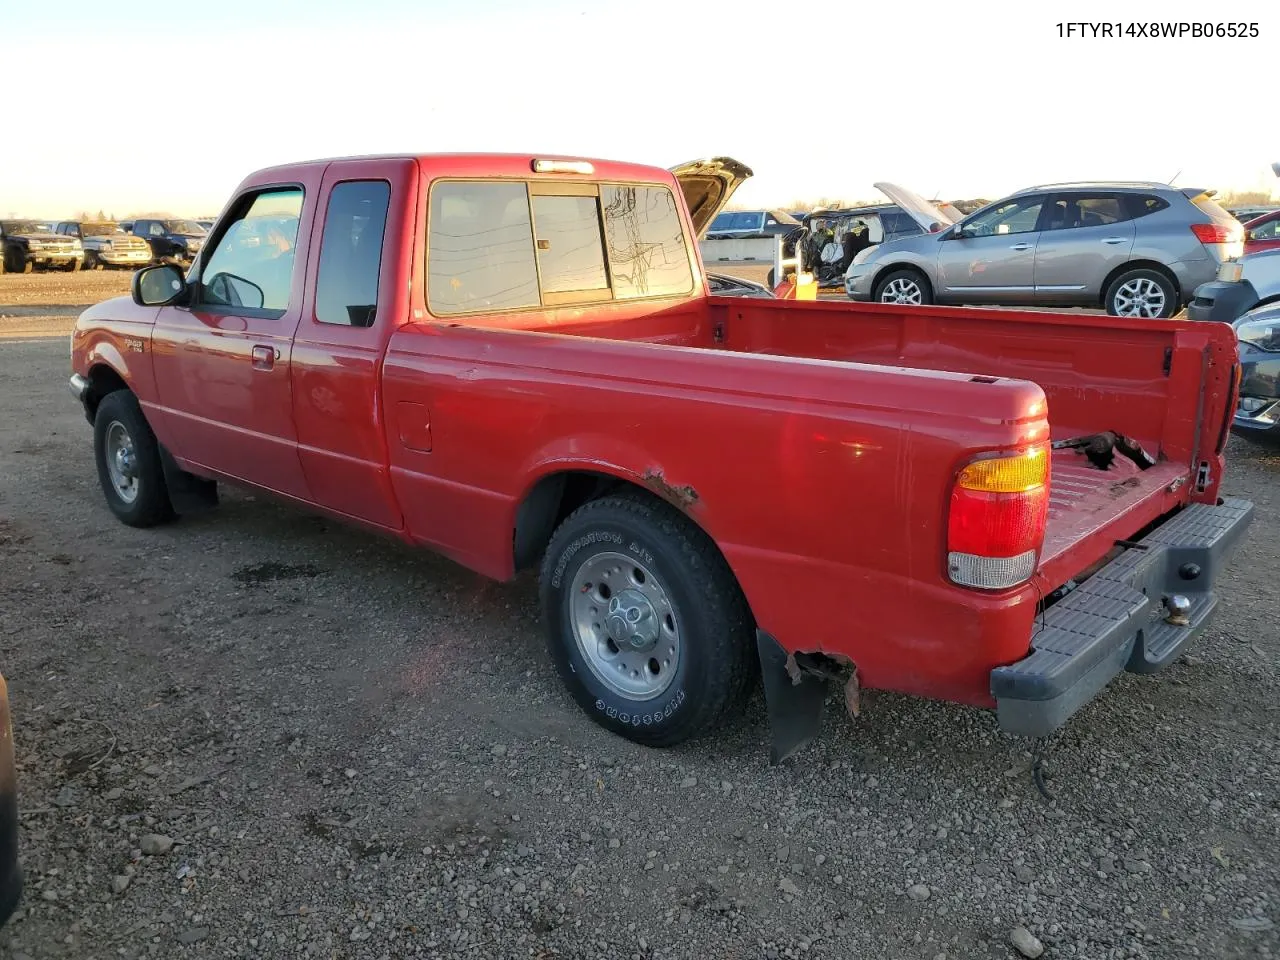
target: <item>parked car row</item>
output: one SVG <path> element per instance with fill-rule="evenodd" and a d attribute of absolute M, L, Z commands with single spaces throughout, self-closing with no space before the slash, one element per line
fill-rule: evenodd
<path fill-rule="evenodd" d="M 1111 315 L 1156 318 L 1171 317 L 1190 301 L 1198 285 L 1213 279 L 1221 263 L 1243 254 L 1244 227 L 1213 200 L 1214 191 L 1148 182 L 1083 182 L 1035 186 L 1019 191 L 961 218 L 898 186 L 877 183 L 901 208 L 915 217 L 923 233 L 867 247 L 854 257 L 843 278 L 850 299 L 905 304 L 1080 306 L 1102 307 Z"/>
<path fill-rule="evenodd" d="M 0 272 L 27 273 L 37 269 L 59 269 L 69 271 L 115 267 L 133 269 L 155 263 L 173 263 L 186 266 L 193 262 L 209 231 L 198 221 L 179 219 L 141 219 L 131 221 L 78 221 L 0 220 Z"/>

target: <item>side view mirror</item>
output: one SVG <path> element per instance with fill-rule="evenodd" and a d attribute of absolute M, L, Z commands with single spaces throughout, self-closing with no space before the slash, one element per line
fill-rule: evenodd
<path fill-rule="evenodd" d="M 962 239 L 974 236 L 971 226 L 963 223 L 955 225 L 948 239 Z"/>
<path fill-rule="evenodd" d="M 184 294 L 186 289 L 185 278 L 180 268 L 171 264 L 161 264 L 143 268 L 134 274 L 131 283 L 131 295 L 135 303 L 144 306 L 165 306 L 177 302 Z"/>

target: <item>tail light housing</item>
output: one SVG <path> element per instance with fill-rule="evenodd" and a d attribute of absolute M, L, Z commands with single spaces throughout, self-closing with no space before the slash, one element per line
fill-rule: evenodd
<path fill-rule="evenodd" d="M 947 570 L 949 579 L 957 585 L 988 590 L 1006 589 L 1028 581 L 1035 571 L 1046 528 L 1049 495 L 1050 451 L 1048 444 L 1039 444 L 1018 451 L 980 457 L 966 464 L 957 475 L 951 494 L 948 519 Z"/>
<path fill-rule="evenodd" d="M 1236 242 L 1243 240 L 1243 227 L 1239 224 L 1230 224 L 1215 222 L 1207 223 L 1192 223 L 1190 228 L 1200 242 L 1207 244 L 1220 244 Z"/>

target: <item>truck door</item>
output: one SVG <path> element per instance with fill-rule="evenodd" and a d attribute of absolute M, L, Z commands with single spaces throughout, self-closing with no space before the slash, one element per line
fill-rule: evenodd
<path fill-rule="evenodd" d="M 298 229 L 304 204 L 304 185 L 254 188 L 240 197 L 193 271 L 194 288 L 191 306 L 161 308 L 153 328 L 154 368 L 165 435 L 174 455 L 245 482 L 300 499 L 310 499 L 298 455 L 293 417 L 290 374 L 292 341 L 301 311 L 307 239 Z M 252 232 L 261 232 L 270 242 L 248 247 L 242 240 Z"/>
<path fill-rule="evenodd" d="M 411 252 L 417 167 L 411 160 L 363 162 L 357 171 L 334 164 L 325 174 L 311 241 L 314 283 L 309 284 L 294 344 L 292 367 L 294 417 L 303 469 L 314 503 L 383 528 L 399 529 L 404 525 L 390 481 L 381 386 L 382 357 L 392 331 L 407 320 L 408 303 L 406 285 L 397 281 L 412 272 Z"/>

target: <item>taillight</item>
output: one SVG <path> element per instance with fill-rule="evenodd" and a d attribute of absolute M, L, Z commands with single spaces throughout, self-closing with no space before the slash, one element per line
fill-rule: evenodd
<path fill-rule="evenodd" d="M 1216 244 L 1236 242 L 1243 239 L 1243 227 L 1239 224 L 1227 224 L 1216 222 L 1208 223 L 1194 223 L 1190 225 L 1190 229 L 1203 244 Z"/>
<path fill-rule="evenodd" d="M 958 475 L 951 496 L 948 524 L 948 576 L 957 585 L 987 589 L 1004 589 L 1027 581 L 1034 573 L 1045 530 L 1048 506 L 1050 454 L 1048 445 L 1037 445 L 1020 452 L 977 459 L 966 465 Z"/>

